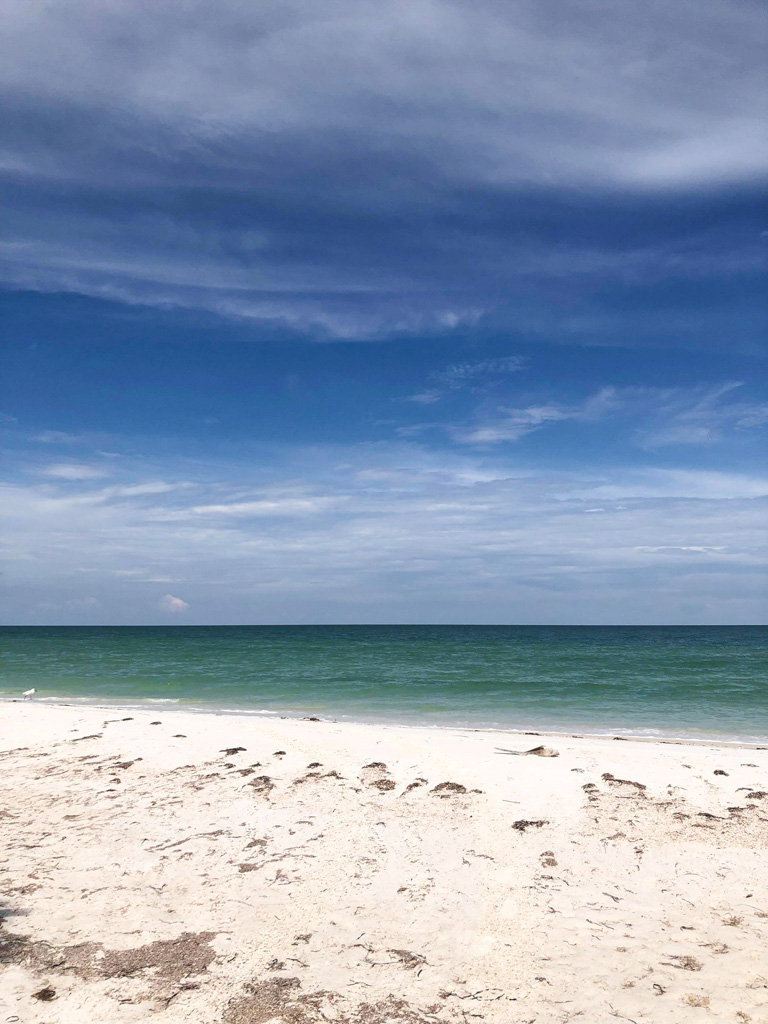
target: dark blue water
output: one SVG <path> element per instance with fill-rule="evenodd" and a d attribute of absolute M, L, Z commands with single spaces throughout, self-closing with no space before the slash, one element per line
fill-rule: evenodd
<path fill-rule="evenodd" d="M 78 698 L 104 702 L 172 701 L 184 706 L 442 725 L 765 739 L 768 735 L 768 627 L 300 626 L 229 627 L 0 627 L 0 694 L 14 695 L 35 686 L 38 699 Z"/>

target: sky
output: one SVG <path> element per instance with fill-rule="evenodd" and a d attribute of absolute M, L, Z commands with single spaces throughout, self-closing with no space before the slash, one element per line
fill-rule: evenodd
<path fill-rule="evenodd" d="M 0 622 L 7 624 L 402 623 L 760 623 L 768 607 L 768 414 L 766 277 L 768 145 L 767 7 L 759 0 L 473 0 L 322 0 L 152 4 L 138 0 L 6 0 L 0 56 L 0 330 L 0 516 Z"/>

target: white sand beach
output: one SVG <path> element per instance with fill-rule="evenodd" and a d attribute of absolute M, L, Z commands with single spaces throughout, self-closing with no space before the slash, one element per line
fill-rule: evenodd
<path fill-rule="evenodd" d="M 167 711 L 45 705 L 19 701 L 0 704 L 0 1021 L 27 1024 L 108 1024 L 150 1020 L 204 1024 L 395 1024 L 602 1022 L 768 1021 L 768 749 L 346 724 Z M 509 756 L 496 747 L 524 750 L 540 744 L 558 751 L 559 757 Z"/>

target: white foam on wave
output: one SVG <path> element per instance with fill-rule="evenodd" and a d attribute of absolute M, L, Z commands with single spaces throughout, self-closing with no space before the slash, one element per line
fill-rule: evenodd
<path fill-rule="evenodd" d="M 498 733 L 610 739 L 615 737 L 650 742 L 750 745 L 765 744 L 768 739 L 765 733 L 752 733 L 745 730 L 724 732 L 712 729 L 680 726 L 671 728 L 637 727 L 613 727 L 581 721 L 566 722 L 483 719 L 457 719 L 429 720 L 418 714 L 369 714 L 313 707 L 254 708 L 217 706 L 214 702 L 197 705 L 187 703 L 181 698 L 157 698 L 145 697 L 130 699 L 104 696 L 100 697 L 38 693 L 30 703 L 57 704 L 135 710 L 161 704 L 168 706 L 168 711 L 259 717 L 280 717 L 299 720 L 315 714 L 330 722 L 345 722 L 372 725 Z M 19 692 L 0 692 L 0 701 L 22 701 Z"/>

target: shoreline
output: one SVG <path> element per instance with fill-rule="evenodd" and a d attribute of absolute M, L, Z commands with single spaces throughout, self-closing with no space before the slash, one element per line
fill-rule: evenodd
<path fill-rule="evenodd" d="M 54 708 L 91 708 L 106 711 L 128 710 L 158 713 L 167 712 L 200 716 L 288 721 L 304 721 L 317 719 L 323 723 L 337 725 L 366 726 L 373 728 L 477 733 L 493 735 L 536 736 L 547 738 L 606 740 L 641 743 L 752 749 L 768 749 L 768 735 L 747 737 L 718 734 L 696 736 L 656 733 L 646 729 L 643 735 L 623 729 L 597 731 L 539 728 L 514 728 L 502 725 L 492 727 L 469 724 L 436 723 L 429 724 L 390 717 L 373 718 L 333 717 L 316 710 L 299 712 L 285 709 L 255 709 L 222 707 L 217 705 L 191 706 L 176 698 L 146 698 L 106 700 L 102 698 L 68 696 L 23 698 L 0 693 L 0 707 L 6 704 L 16 704 Z"/>

